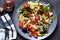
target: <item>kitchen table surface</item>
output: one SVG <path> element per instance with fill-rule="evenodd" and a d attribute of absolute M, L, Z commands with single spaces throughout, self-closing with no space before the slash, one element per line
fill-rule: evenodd
<path fill-rule="evenodd" d="M 48 37 L 45 39 L 43 40 L 60 40 L 60 0 L 49 0 L 50 3 L 51 1 L 51 3 L 55 8 L 56 13 L 58 17 L 58 20 L 56 28 L 52 34 Z M 14 0 L 15 4 L 15 7 L 14 14 L 17 8 L 18 8 L 20 3 L 22 3 L 20 2 L 25 0 Z M 17 37 L 16 40 L 28 40 L 24 38 L 17 33 Z M 3 7 L 3 4 L 4 0 L 0 0 L 0 7 Z M 1 20 L 0 18 L 0 23 L 2 23 Z"/>

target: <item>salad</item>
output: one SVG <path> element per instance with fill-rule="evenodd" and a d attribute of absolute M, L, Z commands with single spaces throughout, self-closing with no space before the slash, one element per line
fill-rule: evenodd
<path fill-rule="evenodd" d="M 45 35 L 47 32 L 47 30 L 49 26 L 47 25 L 50 25 L 53 21 L 55 18 L 53 15 L 54 14 L 50 12 L 50 8 L 46 5 L 43 4 L 36 1 L 37 2 L 27 1 L 29 2 L 24 2 L 23 6 L 18 10 L 19 12 L 18 21 L 18 25 L 21 30 L 25 33 L 29 33 L 28 34 L 31 38 L 32 36 L 36 38 L 39 36 L 41 37 Z"/>

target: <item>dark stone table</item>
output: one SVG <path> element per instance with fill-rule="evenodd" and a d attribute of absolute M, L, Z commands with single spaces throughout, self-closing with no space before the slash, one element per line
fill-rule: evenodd
<path fill-rule="evenodd" d="M 60 17 L 59 19 L 60 15 L 60 0 L 48 0 L 54 5 L 55 9 L 56 13 L 57 13 L 58 19 L 56 30 L 47 38 L 43 40 L 60 40 Z M 14 0 L 15 2 L 15 10 L 16 10 L 21 2 L 21 1 L 25 1 L 23 0 Z M 18 34 L 17 35 L 17 39 L 15 40 L 27 40 Z M 0 7 L 3 7 L 3 1 L 5 0 L 0 0 Z M 1 19 L 0 22 L 1 24 Z"/>

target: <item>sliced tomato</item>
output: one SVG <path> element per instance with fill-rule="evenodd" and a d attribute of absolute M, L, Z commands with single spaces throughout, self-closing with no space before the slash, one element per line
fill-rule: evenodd
<path fill-rule="evenodd" d="M 35 15 L 35 19 L 36 21 L 40 19 L 41 18 L 37 15 Z"/>
<path fill-rule="evenodd" d="M 33 33 L 34 38 L 35 37 L 39 36 L 38 35 L 38 34 L 35 30 Z"/>
<path fill-rule="evenodd" d="M 47 24 L 49 23 L 44 20 L 41 21 L 45 24 Z"/>
<path fill-rule="evenodd" d="M 31 21 L 31 22 L 33 25 L 36 24 L 36 21 Z"/>
<path fill-rule="evenodd" d="M 28 29 L 30 29 L 30 24 L 27 24 L 26 27 Z"/>
<path fill-rule="evenodd" d="M 35 30 L 31 29 L 30 30 L 31 32 L 34 37 L 37 37 L 38 35 L 38 34 Z"/>
<path fill-rule="evenodd" d="M 33 33 L 34 31 L 31 27 L 29 30 Z"/>
<path fill-rule="evenodd" d="M 49 12 L 46 12 L 45 15 L 49 17 L 50 16 Z"/>
<path fill-rule="evenodd" d="M 32 35 L 32 36 L 37 37 L 38 35 L 38 33 L 33 29 L 31 28 L 29 29 Z"/>
<path fill-rule="evenodd" d="M 20 21 L 19 20 L 18 24 L 21 29 L 23 27 L 23 23 Z"/>
<path fill-rule="evenodd" d="M 25 2 L 24 4 L 24 8 L 28 8 L 29 7 L 28 2 Z"/>
<path fill-rule="evenodd" d="M 28 11 L 27 14 L 30 15 L 31 15 L 31 12 Z"/>

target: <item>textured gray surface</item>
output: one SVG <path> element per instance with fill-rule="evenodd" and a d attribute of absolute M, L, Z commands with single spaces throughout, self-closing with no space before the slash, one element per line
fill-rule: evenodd
<path fill-rule="evenodd" d="M 54 5 L 55 9 L 58 16 L 58 23 L 57 24 L 56 30 L 49 37 L 43 40 L 60 40 L 60 17 L 59 16 L 60 16 L 60 0 L 49 0 Z M 15 6 L 16 8 L 15 8 L 15 11 L 18 7 L 21 1 L 21 0 L 15 0 L 15 4 L 16 6 Z M 27 40 L 22 37 L 18 33 L 18 35 L 16 40 Z M 0 5 L 2 7 L 3 5 L 2 5 L 4 0 L 0 0 Z M 1 20 L 0 20 L 0 23 L 1 23 Z M 23 1 L 23 0 L 22 0 Z"/>

